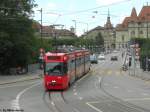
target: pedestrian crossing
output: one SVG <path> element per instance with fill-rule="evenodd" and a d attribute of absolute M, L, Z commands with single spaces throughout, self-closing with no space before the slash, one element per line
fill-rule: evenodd
<path fill-rule="evenodd" d="M 122 76 L 128 75 L 128 72 L 127 71 L 123 71 L 120 69 L 104 69 L 96 68 L 98 69 L 93 69 L 92 71 L 92 75 L 109 75 Z"/>

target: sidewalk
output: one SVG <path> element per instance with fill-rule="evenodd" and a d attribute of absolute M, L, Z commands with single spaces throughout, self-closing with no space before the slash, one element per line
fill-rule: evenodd
<path fill-rule="evenodd" d="M 0 75 L 0 85 L 9 84 L 19 82 L 31 80 L 40 79 L 42 77 L 43 71 L 44 70 L 37 70 L 34 72 L 28 72 L 27 74 L 17 75 Z"/>
<path fill-rule="evenodd" d="M 140 64 L 141 63 L 137 62 L 135 68 L 133 67 L 130 68 L 130 75 L 133 76 L 138 77 L 144 80 L 150 80 L 150 71 L 144 71 L 140 68 Z"/>

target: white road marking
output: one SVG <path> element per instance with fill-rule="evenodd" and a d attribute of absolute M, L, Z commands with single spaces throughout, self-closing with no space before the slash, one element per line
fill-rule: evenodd
<path fill-rule="evenodd" d="M 0 89 L 8 88 L 15 87 L 19 87 L 29 85 L 36 83 L 34 82 L 32 83 L 31 83 L 20 85 L 8 85 L 4 87 L 0 87 Z"/>
<path fill-rule="evenodd" d="M 108 83 L 104 83 L 104 86 L 108 86 L 109 84 Z"/>
<path fill-rule="evenodd" d="M 113 88 L 118 89 L 119 87 L 118 86 L 114 86 Z"/>
<path fill-rule="evenodd" d="M 75 92 L 74 95 L 77 95 L 77 92 Z"/>
<path fill-rule="evenodd" d="M 150 94 L 146 93 L 142 93 L 143 96 L 148 96 Z"/>
<path fill-rule="evenodd" d="M 72 112 L 76 111 L 74 112 L 81 112 L 75 108 L 73 109 L 74 111 Z"/>
<path fill-rule="evenodd" d="M 149 96 L 148 98 L 135 98 L 123 99 L 125 101 L 149 101 L 150 100 Z"/>
<path fill-rule="evenodd" d="M 19 110 L 20 109 L 19 100 L 21 96 L 22 95 L 28 90 L 34 87 L 35 86 L 39 85 L 41 83 L 35 84 L 27 88 L 26 88 L 17 94 L 16 100 L 15 98 L 11 103 L 12 110 L 13 109 L 18 109 Z"/>
<path fill-rule="evenodd" d="M 89 73 L 85 75 L 76 82 L 78 83 L 85 78 L 91 74 Z"/>
<path fill-rule="evenodd" d="M 130 93 L 134 91 L 132 90 L 127 90 L 127 92 L 129 92 Z"/>
<path fill-rule="evenodd" d="M 102 78 L 100 76 L 99 79 L 99 83 L 100 83 Z"/>
<path fill-rule="evenodd" d="M 55 104 L 52 100 L 51 104 L 54 106 L 55 106 Z"/>
<path fill-rule="evenodd" d="M 84 97 L 79 97 L 80 100 L 84 99 L 82 98 Z"/>
<path fill-rule="evenodd" d="M 74 85 L 73 88 L 76 88 L 76 85 Z"/>
<path fill-rule="evenodd" d="M 91 102 L 86 102 L 87 105 L 98 112 L 104 112 L 94 106 L 89 103 Z"/>

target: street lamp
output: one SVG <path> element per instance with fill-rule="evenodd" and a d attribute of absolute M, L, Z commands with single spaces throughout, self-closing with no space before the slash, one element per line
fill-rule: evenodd
<path fill-rule="evenodd" d="M 76 34 L 76 20 L 72 20 L 75 24 L 75 29 L 74 33 Z"/>
<path fill-rule="evenodd" d="M 40 18 L 41 23 L 40 27 L 41 26 L 40 28 L 41 32 L 40 31 L 41 35 L 41 41 L 43 46 L 42 34 L 43 27 L 42 24 L 42 18 L 43 12 L 42 7 L 40 10 L 36 10 L 39 11 L 41 15 L 41 20 Z"/>
<path fill-rule="evenodd" d="M 146 19 L 147 28 L 146 26 L 147 32 L 147 36 L 146 34 L 147 37 L 147 41 L 148 39 L 148 35 L 149 31 L 148 33 L 149 29 L 148 27 L 149 23 L 148 21 L 149 17 L 148 19 L 149 14 L 147 12 L 147 21 Z M 146 69 L 148 72 L 148 53 L 147 51 L 146 62 Z M 147 50 L 148 52 L 148 47 Z M 148 3 L 147 4 L 148 6 Z"/>
<path fill-rule="evenodd" d="M 88 25 L 89 27 L 88 23 L 79 21 L 78 23 L 86 24 L 87 26 L 87 33 L 88 31 Z"/>
<path fill-rule="evenodd" d="M 54 35 L 55 45 L 55 49 L 57 53 L 57 34 L 55 30 L 54 32 L 55 27 L 57 26 L 61 26 L 61 29 L 63 29 L 64 25 L 60 24 L 52 24 L 54 25 L 49 25 L 53 27 L 52 34 L 54 34 L 53 37 Z"/>

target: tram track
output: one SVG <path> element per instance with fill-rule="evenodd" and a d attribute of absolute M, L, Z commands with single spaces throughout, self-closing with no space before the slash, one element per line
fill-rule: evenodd
<path fill-rule="evenodd" d="M 96 80 L 98 80 L 93 83 L 94 85 L 95 91 L 97 95 L 96 95 L 94 99 L 98 99 L 97 100 L 89 102 L 87 102 L 90 106 L 94 107 L 95 111 L 97 109 L 99 111 L 105 112 L 105 111 L 107 112 L 107 110 L 110 111 L 108 108 L 111 108 L 111 111 L 115 110 L 113 111 L 116 112 L 116 111 L 123 112 L 150 112 L 150 110 L 144 108 L 131 103 L 112 95 L 111 93 L 107 92 L 103 86 L 103 80 L 105 76 L 106 75 L 100 72 L 96 72 L 94 71 L 98 71 L 100 70 L 98 66 L 94 66 L 93 69 L 93 75 L 96 76 Z M 99 110 L 99 108 L 102 109 L 104 110 Z M 114 63 L 109 63 L 112 64 Z M 99 80 L 100 79 L 102 80 Z"/>
<path fill-rule="evenodd" d="M 69 103 L 64 96 L 64 92 L 62 91 L 47 91 L 49 92 L 44 92 L 43 96 L 43 100 L 45 104 L 50 111 L 51 112 L 81 112 L 78 110 L 70 104 Z"/>
<path fill-rule="evenodd" d="M 106 100 L 107 103 L 111 102 L 112 106 L 111 104 L 112 108 L 116 108 L 116 109 L 121 111 L 122 112 L 150 112 L 150 110 L 143 108 L 128 102 L 121 99 L 115 96 L 114 96 L 105 90 L 102 84 L 103 82 L 104 76 L 102 76 L 101 79 L 102 80 L 97 82 L 100 84 L 97 84 L 97 85 L 99 89 L 99 91 L 101 91 L 106 95 L 103 97 L 107 98 L 107 102 Z M 120 110 L 121 108 L 125 110 Z"/>

